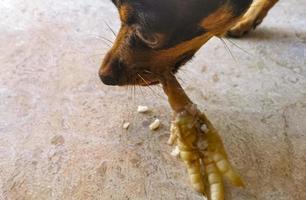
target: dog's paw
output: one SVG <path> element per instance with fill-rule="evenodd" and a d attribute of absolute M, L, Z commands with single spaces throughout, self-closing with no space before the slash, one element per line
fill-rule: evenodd
<path fill-rule="evenodd" d="M 263 20 L 267 15 L 269 11 L 278 0 L 258 0 L 253 2 L 253 3 L 247 11 L 242 17 L 227 33 L 228 36 L 233 37 L 241 37 L 248 33 L 253 29 L 255 29 L 258 25 L 262 23 Z"/>
<path fill-rule="evenodd" d="M 233 27 L 227 32 L 227 36 L 237 38 L 241 37 L 247 34 L 252 30 L 256 28 L 260 23 L 261 25 L 262 19 L 251 20 L 245 19 L 240 21 Z"/>

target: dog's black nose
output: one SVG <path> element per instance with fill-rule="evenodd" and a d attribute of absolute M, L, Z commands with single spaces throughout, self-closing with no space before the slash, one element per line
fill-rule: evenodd
<path fill-rule="evenodd" d="M 102 82 L 106 85 L 108 85 L 113 86 L 118 85 L 119 82 L 118 79 L 115 78 L 110 75 L 105 76 L 101 75 L 99 75 Z"/>
<path fill-rule="evenodd" d="M 104 84 L 109 85 L 119 85 L 120 83 L 120 81 L 124 76 L 123 70 L 125 67 L 124 63 L 119 59 L 117 58 L 111 58 L 109 55 L 105 57 L 104 62 L 103 62 L 101 67 L 99 73 L 100 78 Z"/>

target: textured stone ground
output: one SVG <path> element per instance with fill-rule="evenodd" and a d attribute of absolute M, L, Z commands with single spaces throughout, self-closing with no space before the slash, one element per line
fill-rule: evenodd
<path fill-rule="evenodd" d="M 170 117 L 170 109 L 164 96 L 157 86 L 153 91 L 138 87 L 134 93 L 132 88 L 112 88 L 102 85 L 97 75 L 101 60 L 108 46 L 101 36 L 114 39 L 105 22 L 117 30 L 119 24 L 116 11 L 108 0 L 43 0 L 22 1 L 18 0 L 1 0 L 0 6 L 0 200 L 54 200 L 165 199 L 199 200 L 203 199 L 190 189 L 185 169 L 180 161 L 170 156 L 171 148 L 166 145 L 168 134 Z M 233 57 L 220 39 L 213 39 L 199 52 L 196 58 L 181 71 L 180 75 L 184 86 L 191 97 L 208 115 L 220 131 L 231 159 L 244 178 L 247 184 L 246 190 L 227 188 L 228 199 L 251 200 L 306 200 L 306 6 L 304 0 L 287 0 L 279 3 L 260 28 L 242 40 L 232 40 L 240 49 L 225 39 Z M 160 118 L 163 124 L 159 131 L 151 133 L 146 126 L 156 117 Z M 134 113 L 138 104 L 150 105 L 154 110 L 145 116 Z M 121 128 L 124 119 L 132 124 L 127 132 Z"/>

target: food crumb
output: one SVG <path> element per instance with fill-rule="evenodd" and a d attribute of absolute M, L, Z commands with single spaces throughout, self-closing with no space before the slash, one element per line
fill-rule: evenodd
<path fill-rule="evenodd" d="M 152 123 L 151 123 L 149 127 L 151 131 L 156 130 L 160 127 L 160 121 L 161 120 L 157 119 Z"/>
<path fill-rule="evenodd" d="M 205 134 L 206 133 L 208 132 L 208 128 L 207 125 L 203 124 L 201 127 L 201 132 L 202 130 Z"/>
<path fill-rule="evenodd" d="M 123 126 L 124 129 L 128 129 L 130 125 L 130 123 L 129 122 L 125 122 L 123 125 Z"/>
<path fill-rule="evenodd" d="M 140 113 L 145 113 L 149 111 L 149 108 L 146 106 L 138 106 L 137 112 Z"/>
<path fill-rule="evenodd" d="M 172 151 L 170 154 L 172 155 L 170 156 L 177 157 L 178 157 L 180 153 L 179 147 L 177 145 Z"/>

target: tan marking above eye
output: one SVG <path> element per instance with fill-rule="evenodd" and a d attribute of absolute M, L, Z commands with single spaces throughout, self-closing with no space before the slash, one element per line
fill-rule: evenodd
<path fill-rule="evenodd" d="M 166 60 L 170 59 L 174 57 L 177 57 L 191 50 L 197 51 L 197 50 L 201 48 L 201 46 L 209 40 L 212 36 L 210 33 L 206 33 L 202 35 L 194 38 L 188 41 L 186 41 L 175 46 L 169 49 L 156 52 L 157 56 L 162 60 L 166 59 Z"/>
<path fill-rule="evenodd" d="M 124 4 L 120 6 L 119 11 L 120 18 L 122 22 L 127 22 L 130 14 L 132 13 L 132 7 L 126 4 Z"/>

